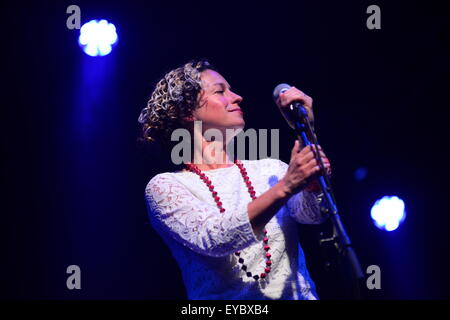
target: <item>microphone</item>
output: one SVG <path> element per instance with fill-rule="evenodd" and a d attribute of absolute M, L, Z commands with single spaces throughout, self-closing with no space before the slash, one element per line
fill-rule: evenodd
<path fill-rule="evenodd" d="M 306 109 L 303 105 L 302 101 L 295 101 L 290 104 L 288 108 L 284 108 L 280 110 L 291 128 L 295 130 L 295 120 L 301 120 L 308 119 L 308 113 Z M 273 99 L 275 103 L 278 99 L 280 94 L 288 90 L 291 86 L 285 83 L 281 83 L 274 88 L 273 95 Z"/>

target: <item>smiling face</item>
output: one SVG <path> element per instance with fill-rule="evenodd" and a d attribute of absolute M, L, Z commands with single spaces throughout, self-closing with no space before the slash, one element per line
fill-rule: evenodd
<path fill-rule="evenodd" d="M 199 106 L 193 113 L 194 120 L 201 120 L 202 122 L 203 131 L 204 131 L 210 128 L 215 128 L 224 131 L 227 129 L 241 129 L 245 126 L 245 122 L 243 118 L 243 113 L 238 104 L 243 100 L 242 97 L 232 92 L 229 84 L 218 72 L 211 70 L 206 70 L 201 73 L 202 91 Z"/>

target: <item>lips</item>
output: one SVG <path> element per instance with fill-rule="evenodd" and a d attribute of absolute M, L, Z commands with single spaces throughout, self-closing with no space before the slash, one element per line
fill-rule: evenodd
<path fill-rule="evenodd" d="M 240 108 L 236 108 L 228 111 L 231 112 L 238 112 L 243 113 L 243 112 Z"/>

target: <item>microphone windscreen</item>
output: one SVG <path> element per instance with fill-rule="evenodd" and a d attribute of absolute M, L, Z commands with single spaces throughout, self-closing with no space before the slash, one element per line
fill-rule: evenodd
<path fill-rule="evenodd" d="M 291 86 L 285 83 L 280 83 L 282 84 L 277 85 L 274 90 L 273 92 L 273 96 L 272 96 L 274 101 L 276 101 L 281 93 L 282 93 L 290 88 L 291 88 Z"/>

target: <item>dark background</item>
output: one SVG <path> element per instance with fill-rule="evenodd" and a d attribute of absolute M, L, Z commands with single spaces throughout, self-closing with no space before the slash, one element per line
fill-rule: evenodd
<path fill-rule="evenodd" d="M 280 128 L 281 159 L 288 163 L 294 136 L 271 100 L 272 89 L 280 82 L 291 83 L 314 98 L 317 135 L 333 166 L 333 184 L 342 218 L 364 269 L 372 263 L 381 267 L 382 289 L 369 294 L 370 299 L 449 299 L 450 273 L 448 269 L 450 236 L 447 185 L 449 159 L 447 149 L 450 30 L 450 11 L 439 1 L 301 1 L 289 2 L 197 2 L 71 1 L 2 4 L 2 101 L 1 112 L 2 170 L 0 292 L 1 298 L 36 299 L 184 299 L 185 295 L 179 271 L 168 250 L 148 223 L 144 197 L 144 187 L 152 176 L 167 169 L 168 157 L 157 147 L 144 148 L 136 142 L 139 132 L 137 118 L 156 82 L 168 71 L 194 58 L 208 58 L 245 100 L 242 104 L 248 128 Z M 72 4 L 80 6 L 82 23 L 97 18 L 106 18 L 118 27 L 119 42 L 111 54 L 102 58 L 90 58 L 77 45 L 78 31 L 66 29 L 66 7 Z M 324 226 L 299 226 L 310 269 L 322 299 L 346 298 L 345 287 L 336 270 L 325 271 L 315 236 Z M 391 193 L 400 196 L 406 202 L 407 218 L 397 230 L 389 233 L 377 229 L 370 219 L 370 209 L 375 200 Z M 66 289 L 66 267 L 79 264 L 82 272 L 82 290 Z M 381 30 L 368 30 L 366 7 L 376 3 L 381 9 Z M 357 168 L 367 168 L 367 177 L 361 181 L 354 178 Z"/>

